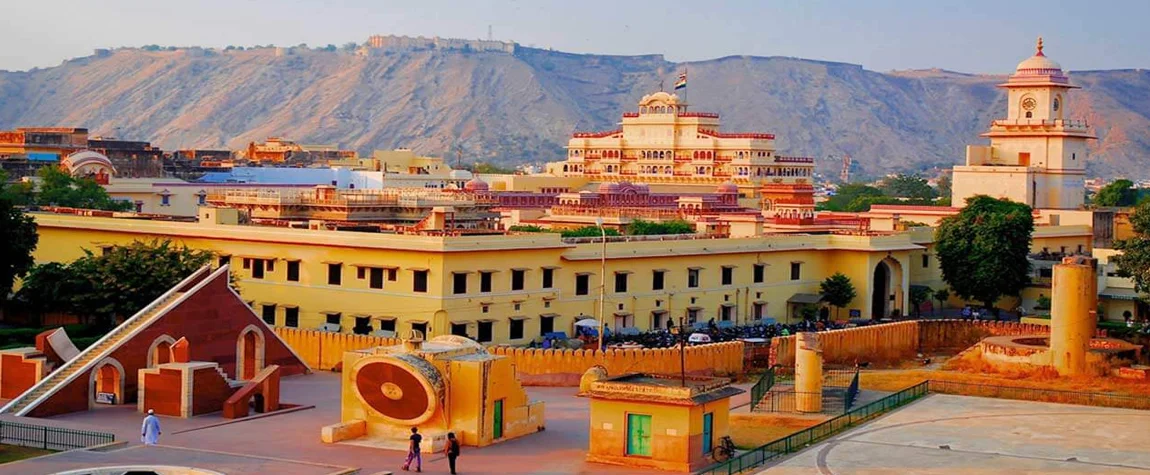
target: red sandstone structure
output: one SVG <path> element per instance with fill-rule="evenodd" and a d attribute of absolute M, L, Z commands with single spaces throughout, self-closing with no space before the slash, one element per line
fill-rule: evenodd
<path fill-rule="evenodd" d="M 263 390 L 265 409 L 273 391 L 275 395 L 272 406 L 278 406 L 278 376 L 305 373 L 310 369 L 240 298 L 229 285 L 227 265 L 213 271 L 205 266 L 178 284 L 86 349 L 70 355 L 67 337 L 59 330 L 37 337 L 37 349 L 0 355 L 0 386 L 8 398 L 34 378 L 34 384 L 0 408 L 0 412 L 22 416 L 45 417 L 90 409 L 97 404 L 137 404 L 141 410 L 151 408 L 164 415 L 187 417 L 221 410 L 228 399 L 248 382 L 272 380 Z M 5 371 L 8 367 L 19 368 L 14 371 Z"/>

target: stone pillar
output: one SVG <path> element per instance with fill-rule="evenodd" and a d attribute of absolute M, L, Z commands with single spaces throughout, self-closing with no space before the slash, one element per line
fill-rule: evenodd
<path fill-rule="evenodd" d="M 1096 262 L 1093 258 L 1079 257 L 1067 257 L 1061 263 L 1054 265 L 1052 280 L 1052 299 L 1050 345 L 1053 366 L 1059 374 L 1065 376 L 1086 374 L 1087 370 L 1086 357 L 1091 339 L 1095 333 L 1096 326 L 1097 292 L 1097 282 L 1095 274 Z"/>
<path fill-rule="evenodd" d="M 795 390 L 796 412 L 817 413 L 822 411 L 822 376 L 823 356 L 818 334 L 814 332 L 803 332 L 796 335 L 795 364 Z"/>

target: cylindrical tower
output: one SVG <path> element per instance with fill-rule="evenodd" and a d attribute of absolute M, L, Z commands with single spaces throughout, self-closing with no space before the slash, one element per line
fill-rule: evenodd
<path fill-rule="evenodd" d="M 815 413 L 821 412 L 823 380 L 822 376 L 823 356 L 818 334 L 813 332 L 804 332 L 796 334 L 797 341 L 795 359 L 795 391 L 796 411 L 800 412 Z"/>
<path fill-rule="evenodd" d="M 1095 274 L 1096 263 L 1095 259 L 1084 257 L 1069 257 L 1063 259 L 1062 263 L 1054 265 L 1052 281 L 1052 296 L 1050 350 L 1052 354 L 1052 364 L 1059 374 L 1064 376 L 1085 374 L 1087 370 L 1086 357 L 1091 339 L 1095 333 L 1096 325 L 1097 291 L 1097 282 Z"/>

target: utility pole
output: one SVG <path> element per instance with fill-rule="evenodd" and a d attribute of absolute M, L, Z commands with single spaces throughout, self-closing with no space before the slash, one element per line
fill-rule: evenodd
<path fill-rule="evenodd" d="M 685 323 L 683 317 L 679 317 L 679 343 L 680 355 L 681 377 L 681 387 L 686 387 L 685 366 L 685 344 L 687 339 Z"/>
<path fill-rule="evenodd" d="M 597 217 L 596 223 L 600 229 L 602 246 L 601 255 L 601 263 L 600 282 L 598 344 L 600 352 L 605 350 L 603 345 L 604 333 L 605 306 L 606 258 L 607 247 L 606 244 L 606 235 L 604 225 L 604 221 L 602 217 Z"/>

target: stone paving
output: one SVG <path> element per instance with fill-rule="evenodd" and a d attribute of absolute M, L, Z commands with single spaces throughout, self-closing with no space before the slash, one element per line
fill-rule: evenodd
<path fill-rule="evenodd" d="M 0 474 L 24 474 L 47 473 L 80 467 L 76 463 L 94 463 L 102 466 L 131 464 L 141 461 L 157 459 L 165 465 L 211 468 L 208 464 L 215 463 L 229 466 L 223 473 L 335 473 L 334 467 L 351 467 L 363 474 L 399 470 L 404 454 L 400 452 L 342 444 L 328 445 L 320 441 L 320 427 L 339 422 L 339 373 L 317 372 L 313 374 L 284 378 L 282 385 L 283 402 L 305 407 L 289 412 L 217 426 L 226 420 L 216 413 L 187 419 L 162 417 L 161 447 L 140 447 L 140 427 L 142 416 L 132 407 L 107 407 L 45 419 L 6 418 L 33 423 L 116 433 L 117 441 L 129 441 L 129 449 L 96 454 L 72 452 L 0 466 Z M 589 433 L 588 400 L 574 396 L 578 388 L 528 387 L 531 398 L 546 401 L 546 431 L 484 448 L 464 447 L 459 462 L 459 474 L 553 474 L 660 473 L 584 462 Z M 447 473 L 447 461 L 440 455 L 424 454 L 424 473 Z M 749 396 L 745 394 L 732 401 L 732 405 L 743 404 Z M 243 456 L 253 457 L 245 464 Z M 286 464 L 274 468 L 267 464 Z"/>
<path fill-rule="evenodd" d="M 814 446 L 761 472 L 769 474 L 855 474 L 904 473 L 927 474 L 960 473 L 966 474 L 1073 473 L 1150 474 L 1150 411 L 1142 411 L 934 394 L 888 415 Z"/>

